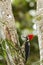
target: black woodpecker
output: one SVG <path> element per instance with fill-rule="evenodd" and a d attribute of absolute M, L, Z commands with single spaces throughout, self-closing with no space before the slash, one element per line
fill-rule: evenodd
<path fill-rule="evenodd" d="M 33 34 L 29 34 L 31 35 L 26 36 L 25 47 L 25 60 L 26 62 L 29 57 L 30 55 L 30 40 L 34 39 L 33 38 Z"/>

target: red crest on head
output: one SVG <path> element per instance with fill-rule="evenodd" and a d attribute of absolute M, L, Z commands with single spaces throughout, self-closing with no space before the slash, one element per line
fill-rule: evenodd
<path fill-rule="evenodd" d="M 26 37 L 30 40 L 32 40 L 34 36 L 35 35 L 31 34 Z"/>

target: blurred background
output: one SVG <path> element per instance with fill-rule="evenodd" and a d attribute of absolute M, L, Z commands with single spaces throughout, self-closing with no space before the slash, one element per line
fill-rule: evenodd
<path fill-rule="evenodd" d="M 34 19 L 34 18 L 36 14 L 36 0 L 12 0 L 12 9 L 15 20 L 17 31 L 19 37 L 20 45 L 22 46 L 24 42 L 24 40 L 23 36 L 25 36 L 29 34 L 34 34 L 35 35 L 34 39 L 30 41 L 31 45 L 30 43 L 30 56 L 27 62 L 27 65 L 30 65 L 38 60 L 39 60 L 39 52 L 38 39 L 36 31 L 36 25 Z"/>

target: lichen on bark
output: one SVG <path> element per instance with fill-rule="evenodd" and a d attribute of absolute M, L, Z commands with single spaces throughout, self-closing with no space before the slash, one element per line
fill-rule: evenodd
<path fill-rule="evenodd" d="M 24 58 L 22 57 L 22 52 L 21 52 L 20 44 L 18 39 L 17 31 L 16 31 L 15 21 L 12 13 L 12 8 L 11 8 L 11 0 L 0 0 L 0 33 L 1 35 L 0 35 L 0 38 L 1 40 L 0 41 L 1 44 L 0 44 L 2 48 L 3 51 L 3 55 L 4 55 L 5 59 L 7 61 L 7 65 L 24 65 Z M 4 55 L 4 54 L 6 54 Z M 6 56 L 5 56 L 6 55 Z"/>
<path fill-rule="evenodd" d="M 42 61 L 43 60 L 43 0 L 37 0 L 37 11 L 36 15 L 37 13 L 36 18 L 36 22 L 38 35 L 39 46 L 40 54 L 40 60 Z M 40 65 L 43 65 L 42 63 L 43 63 L 43 62 L 41 62 L 40 61 Z"/>

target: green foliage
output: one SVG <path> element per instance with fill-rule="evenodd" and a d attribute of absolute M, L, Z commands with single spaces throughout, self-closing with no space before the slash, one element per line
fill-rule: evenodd
<path fill-rule="evenodd" d="M 0 57 L 0 64 L 3 65 L 9 65 L 7 64 L 11 65 L 9 64 L 14 65 L 18 65 L 19 63 L 23 63 L 24 61 L 21 62 L 20 59 L 23 60 L 24 60 L 24 59 L 22 55 L 21 49 L 18 44 L 17 48 L 14 44 L 14 43 L 11 42 L 13 41 L 5 40 L 0 40 L 0 44 L 1 42 L 0 47 L 0 54 L 1 52 Z"/>
<path fill-rule="evenodd" d="M 21 36 L 23 35 L 24 37 L 26 34 L 32 34 L 34 30 L 33 28 L 33 25 L 34 25 L 33 19 L 35 15 L 33 15 L 35 10 L 36 10 L 36 0 L 13 0 L 13 2 L 12 2 L 12 10 L 13 10 L 13 13 L 15 18 L 15 21 L 16 21 L 16 27 L 17 27 L 17 31 L 19 36 L 20 45 L 23 45 L 24 42 L 23 41 Z M 31 65 L 31 63 L 37 61 L 39 59 L 39 46 L 38 46 L 38 37 L 37 36 L 34 37 L 34 39 L 29 42 L 31 43 L 30 50 L 32 51 L 30 52 L 30 57 L 29 60 L 28 60 L 26 65 L 29 65 L 30 62 L 30 65 Z M 29 12 L 32 11 L 32 12 Z M 34 59 L 33 59 L 34 56 Z M 35 32 L 35 33 L 37 33 Z M 33 13 L 32 12 L 33 12 Z M 38 18 L 39 19 L 39 18 Z"/>
<path fill-rule="evenodd" d="M 26 1 L 24 0 L 13 0 L 13 5 L 16 5 L 14 6 L 19 7 L 20 6 L 21 7 L 25 5 L 26 3 Z"/>

